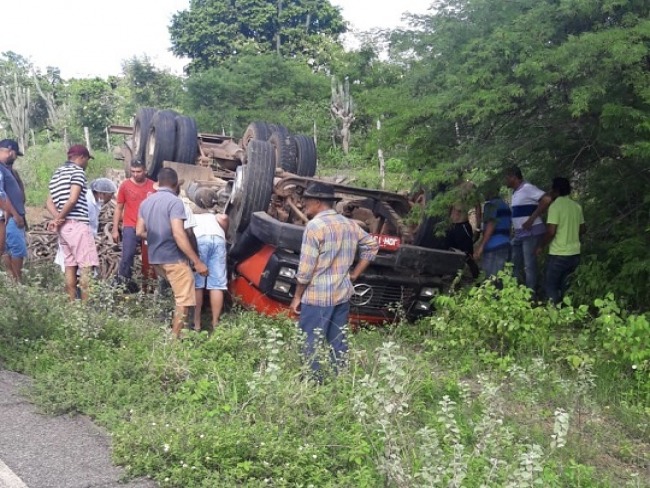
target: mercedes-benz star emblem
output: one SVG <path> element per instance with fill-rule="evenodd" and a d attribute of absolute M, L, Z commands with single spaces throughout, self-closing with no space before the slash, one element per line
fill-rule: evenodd
<path fill-rule="evenodd" d="M 373 290 L 371 286 L 365 283 L 355 284 L 353 288 L 353 293 L 350 299 L 351 303 L 355 306 L 363 306 L 369 304 L 373 297 Z"/>

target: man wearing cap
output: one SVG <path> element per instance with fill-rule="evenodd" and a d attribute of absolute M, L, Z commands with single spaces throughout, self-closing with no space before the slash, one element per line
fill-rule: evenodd
<path fill-rule="evenodd" d="M 56 170 L 49 183 L 49 194 L 47 208 L 55 215 L 49 226 L 50 230 L 57 230 L 59 237 L 59 243 L 63 250 L 65 269 L 65 287 L 70 299 L 75 300 L 77 291 L 77 270 L 81 270 L 80 290 L 82 300 L 87 300 L 91 269 L 99 264 L 98 254 L 89 221 L 88 201 L 86 194 L 87 181 L 84 171 L 92 157 L 86 147 L 82 145 L 74 145 L 69 148 L 67 155 L 68 159 L 65 164 Z"/>
<path fill-rule="evenodd" d="M 147 178 L 145 164 L 138 160 L 133 160 L 130 165 L 130 178 L 122 182 L 117 193 L 117 205 L 114 211 L 112 233 L 113 240 L 117 243 L 120 237 L 119 229 L 120 220 L 123 220 L 122 235 L 122 252 L 117 275 L 117 283 L 127 283 L 131 281 L 133 264 L 139 239 L 136 235 L 135 229 L 140 205 L 147 197 L 155 192 L 153 181 Z M 147 272 L 148 268 L 143 265 L 148 264 L 146 247 L 142 241 L 143 275 L 145 279 L 149 277 Z"/>
<path fill-rule="evenodd" d="M 339 214 L 333 208 L 337 200 L 332 186 L 321 182 L 316 182 L 309 185 L 303 194 L 305 216 L 311 219 L 304 230 L 298 271 L 296 275 L 297 285 L 290 307 L 292 312 L 300 315 L 299 324 L 306 337 L 305 353 L 313 371 L 320 380 L 320 365 L 316 357 L 317 344 L 320 338 L 326 338 L 331 348 L 331 358 L 335 368 L 343 362 L 347 347 L 344 328 L 348 320 L 349 312 L 349 302 L 353 289 L 352 284 L 374 259 L 378 251 L 378 243 L 354 222 Z M 360 252 L 359 260 L 351 272 L 358 248 Z"/>
<path fill-rule="evenodd" d="M 97 237 L 99 226 L 99 216 L 102 206 L 108 203 L 113 197 L 117 189 L 116 185 L 108 178 L 99 178 L 90 182 L 90 188 L 87 189 L 86 196 L 88 204 L 89 224 L 94 237 Z M 63 272 L 65 272 L 65 261 L 62 248 L 59 244 L 57 253 L 54 262 L 61 267 Z M 57 212 L 56 207 L 48 200 L 48 211 L 56 218 Z"/>
<path fill-rule="evenodd" d="M 9 270 L 12 276 L 16 281 L 20 281 L 22 272 L 23 261 L 27 256 L 27 249 L 25 231 L 25 199 L 24 192 L 11 167 L 18 156 L 23 156 L 16 141 L 9 139 L 0 140 L 0 206 L 2 207 L 4 220 L 0 227 L 0 241 L 1 247 L 0 252 L 6 251 L 9 256 Z"/>
<path fill-rule="evenodd" d="M 170 284 L 175 298 L 175 312 L 172 324 L 172 332 L 176 338 L 180 337 L 181 331 L 187 322 L 190 307 L 195 306 L 194 274 L 188 260 L 192 263 L 195 271 L 203 276 L 208 276 L 208 268 L 200 259 L 190 242 L 185 230 L 184 222 L 187 218 L 183 202 L 177 195 L 179 184 L 177 172 L 170 168 L 162 168 L 158 175 L 158 191 L 146 198 L 140 206 L 136 227 L 136 235 L 148 242 L 149 260 L 159 276 L 165 277 Z"/>

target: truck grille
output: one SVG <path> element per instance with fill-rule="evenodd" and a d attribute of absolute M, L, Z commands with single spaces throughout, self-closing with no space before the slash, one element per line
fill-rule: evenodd
<path fill-rule="evenodd" d="M 370 310 L 384 310 L 397 304 L 408 311 L 414 300 L 415 291 L 411 288 L 397 284 L 381 283 L 377 282 L 369 283 L 359 282 L 354 285 L 354 292 L 350 302 L 352 308 Z"/>

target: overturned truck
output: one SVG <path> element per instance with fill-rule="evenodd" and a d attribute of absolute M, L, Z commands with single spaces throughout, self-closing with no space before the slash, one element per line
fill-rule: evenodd
<path fill-rule="evenodd" d="M 316 148 L 312 139 L 303 135 L 294 135 L 281 125 L 256 122 L 250 124 L 240 140 L 225 136 L 197 133 L 194 120 L 171 112 L 140 109 L 133 127 L 111 126 L 111 132 L 127 136 L 121 152 L 127 169 L 132 158 L 144 159 L 151 177 L 155 177 L 162 166 L 172 167 L 180 174 L 185 195 L 200 208 L 228 214 L 230 219 L 228 234 L 230 273 L 229 287 L 232 295 L 245 306 L 270 315 L 287 313 L 296 285 L 295 276 L 299 261 L 303 230 L 308 219 L 303 212 L 303 191 L 315 178 L 317 159 Z M 338 212 L 354 220 L 377 240 L 380 249 L 377 258 L 356 282 L 351 300 L 351 320 L 356 323 L 383 323 L 399 316 L 414 319 L 432 312 L 431 300 L 445 289 L 465 264 L 465 256 L 461 252 L 424 247 L 430 240 L 431 227 L 411 223 L 409 219 L 416 202 L 405 195 L 333 183 L 336 194 L 341 199 L 335 208 Z"/>

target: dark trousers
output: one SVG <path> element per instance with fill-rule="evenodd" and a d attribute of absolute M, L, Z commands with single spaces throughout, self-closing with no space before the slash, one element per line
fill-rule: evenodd
<path fill-rule="evenodd" d="M 580 261 L 580 255 L 566 256 L 552 255 L 548 255 L 546 263 L 545 291 L 548 299 L 556 304 L 560 303 L 568 287 L 568 279 L 578 266 Z"/>
<path fill-rule="evenodd" d="M 136 236 L 135 227 L 123 227 L 122 234 L 122 252 L 121 259 L 119 264 L 118 273 L 119 276 L 130 280 L 132 276 L 132 270 L 138 244 L 141 240 Z"/>
<path fill-rule="evenodd" d="M 448 231 L 446 235 L 446 244 L 448 248 L 454 248 L 463 251 L 467 256 L 467 264 L 474 279 L 476 279 L 479 275 L 479 268 L 473 258 L 474 243 L 473 234 L 473 230 L 469 222 L 463 222 L 461 223 L 454 223 Z"/>
<path fill-rule="evenodd" d="M 350 307 L 348 302 L 332 306 L 320 306 L 301 304 L 301 309 L 299 323 L 301 329 L 306 335 L 304 353 L 311 366 L 312 371 L 318 375 L 321 367 L 317 357 L 317 347 L 319 342 L 326 339 L 330 347 L 330 359 L 335 369 L 342 364 L 348 349 L 345 337 L 345 326 L 348 320 Z"/>

